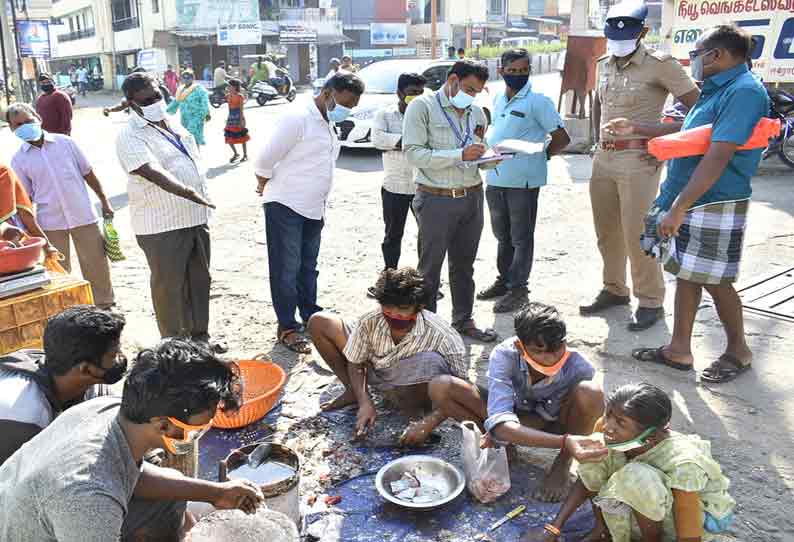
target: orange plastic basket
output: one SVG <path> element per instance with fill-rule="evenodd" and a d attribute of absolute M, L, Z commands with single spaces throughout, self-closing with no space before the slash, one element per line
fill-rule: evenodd
<path fill-rule="evenodd" d="M 243 383 L 243 404 L 237 412 L 231 415 L 226 415 L 219 410 L 213 419 L 212 423 L 214 427 L 225 429 L 235 429 L 247 426 L 263 418 L 275 404 L 281 390 L 285 384 L 287 376 L 284 370 L 274 363 L 264 359 L 256 360 L 237 361 Z"/>

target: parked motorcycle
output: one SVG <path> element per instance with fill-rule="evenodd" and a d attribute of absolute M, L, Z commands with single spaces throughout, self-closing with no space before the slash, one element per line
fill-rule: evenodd
<path fill-rule="evenodd" d="M 104 86 L 104 78 L 100 75 L 93 75 L 93 74 L 88 77 L 87 89 L 91 91 L 97 91 L 101 90 Z"/>
<path fill-rule="evenodd" d="M 288 71 L 278 67 L 275 77 L 271 77 L 269 81 L 257 81 L 249 91 L 250 98 L 255 99 L 260 106 L 280 97 L 284 98 L 289 102 L 294 101 L 297 95 L 293 81 Z"/>
<path fill-rule="evenodd" d="M 771 112 L 770 117 L 780 119 L 781 123 L 781 132 L 779 136 L 770 141 L 769 145 L 763 152 L 762 158 L 766 159 L 771 156 L 776 155 L 780 157 L 781 161 L 791 168 L 794 168 L 794 97 L 782 90 L 773 89 L 768 91 L 771 104 Z"/>

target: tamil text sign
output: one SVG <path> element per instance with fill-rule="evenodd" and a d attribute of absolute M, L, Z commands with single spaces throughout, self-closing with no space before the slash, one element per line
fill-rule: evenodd
<path fill-rule="evenodd" d="M 260 22 L 236 23 L 222 23 L 218 25 L 218 45 L 223 46 L 256 45 L 261 43 L 261 31 Z"/>
<path fill-rule="evenodd" d="M 407 44 L 407 24 L 403 23 L 370 23 L 370 41 L 371 45 L 403 45 Z"/>
<path fill-rule="evenodd" d="M 26 57 L 45 59 L 49 59 L 51 55 L 49 28 L 48 21 L 31 20 L 17 21 L 17 31 L 20 55 Z"/>
<path fill-rule="evenodd" d="M 730 21 L 743 28 L 755 38 L 756 46 L 753 52 L 753 70 L 767 82 L 781 82 L 794 81 L 794 0 L 734 0 L 718 1 L 696 0 L 675 0 L 675 18 L 672 33 L 672 54 L 680 60 L 688 60 L 688 52 L 695 49 L 695 44 L 704 31 L 711 27 Z"/>
<path fill-rule="evenodd" d="M 176 0 L 177 22 L 178 27 L 183 30 L 198 29 L 215 29 L 219 25 L 225 23 L 258 23 L 260 19 L 258 0 Z"/>

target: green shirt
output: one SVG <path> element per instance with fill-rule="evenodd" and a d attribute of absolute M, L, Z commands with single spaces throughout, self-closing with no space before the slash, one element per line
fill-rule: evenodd
<path fill-rule="evenodd" d="M 462 188 L 475 186 L 482 183 L 479 169 L 475 167 L 463 167 L 463 148 L 473 143 L 482 143 L 483 139 L 478 134 L 484 134 L 487 124 L 487 119 L 482 109 L 476 105 L 472 105 L 461 118 L 452 106 L 442 87 L 439 91 L 416 98 L 411 102 L 406 111 L 403 130 L 403 144 L 408 162 L 416 168 L 415 183 L 437 188 Z M 464 145 L 461 140 L 468 132 L 469 136 Z M 456 125 L 457 133 L 453 130 L 452 125 Z"/>

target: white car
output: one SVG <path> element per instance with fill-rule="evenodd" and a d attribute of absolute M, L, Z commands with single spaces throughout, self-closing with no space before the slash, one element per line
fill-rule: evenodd
<path fill-rule="evenodd" d="M 404 73 L 419 73 L 427 78 L 427 88 L 436 91 L 447 81 L 447 73 L 455 62 L 451 60 L 411 59 L 396 59 L 376 62 L 361 69 L 357 74 L 364 82 L 366 86 L 365 94 L 361 96 L 359 104 L 348 119 L 336 125 L 339 138 L 343 147 L 354 148 L 374 148 L 371 139 L 372 123 L 377 110 L 397 101 L 397 84 L 399 76 Z M 493 89 L 489 92 L 483 91 L 474 102 L 490 111 L 492 110 Z"/>

